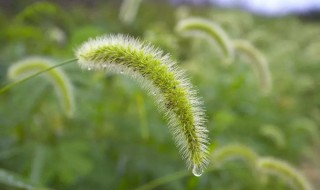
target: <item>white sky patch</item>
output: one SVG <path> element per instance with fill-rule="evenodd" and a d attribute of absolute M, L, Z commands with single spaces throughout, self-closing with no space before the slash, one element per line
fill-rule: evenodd
<path fill-rule="evenodd" d="M 269 15 L 278 14 L 282 15 L 283 14 L 287 14 L 293 12 L 304 12 L 309 10 L 320 9 L 320 0 L 211 0 L 212 3 L 227 7 L 240 7 L 248 9 L 251 11 L 255 12 Z"/>

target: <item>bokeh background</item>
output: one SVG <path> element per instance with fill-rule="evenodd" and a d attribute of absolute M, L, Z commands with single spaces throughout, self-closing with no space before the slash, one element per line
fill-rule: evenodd
<path fill-rule="evenodd" d="M 214 1 L 176 0 L 169 1 L 153 0 L 134 0 L 124 9 L 124 1 L 116 0 L 103 1 L 99 0 L 68 1 L 0 0 L 0 82 L 1 88 L 11 82 L 7 76 L 7 71 L 15 62 L 31 56 L 44 56 L 58 63 L 74 57 L 74 51 L 78 46 L 89 38 L 104 34 L 117 33 L 128 34 L 149 42 L 169 53 L 181 69 L 185 70 L 193 85 L 197 88 L 205 106 L 210 140 L 210 150 L 212 155 L 217 148 L 236 143 L 248 147 L 261 156 L 268 156 L 283 160 L 297 169 L 301 175 L 305 176 L 315 189 L 320 189 L 320 38 L 319 1 L 262 1 L 228 1 L 218 0 Z M 148 184 L 154 184 L 144 189 L 175 189 L 180 190 L 195 189 L 236 190 L 240 189 L 283 190 L 292 188 L 286 181 L 273 176 L 265 177 L 258 175 L 242 160 L 233 160 L 218 168 L 214 168 L 214 161 L 208 166 L 209 170 L 200 177 L 195 177 L 186 167 L 167 128 L 167 123 L 162 114 L 158 111 L 153 98 L 146 93 L 137 82 L 125 76 L 106 72 L 91 72 L 82 70 L 74 63 L 61 67 L 70 79 L 74 87 L 76 110 L 72 118 L 67 117 L 62 108 L 51 84 L 41 76 L 37 77 L 19 85 L 0 95 L 0 190 L 26 189 L 23 183 L 35 187 L 64 190 L 113 189 L 135 189 Z M 223 65 L 224 58 L 219 49 L 201 38 L 184 38 L 174 30 L 179 20 L 195 16 L 210 20 L 220 25 L 232 39 L 243 39 L 253 44 L 267 58 L 272 76 L 273 86 L 272 91 L 267 95 L 261 93 L 257 77 L 245 57 L 237 56 L 230 66 Z"/>

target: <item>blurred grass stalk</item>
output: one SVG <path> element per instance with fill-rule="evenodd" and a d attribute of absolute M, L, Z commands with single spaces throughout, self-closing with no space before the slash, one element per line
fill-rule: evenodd
<path fill-rule="evenodd" d="M 137 104 L 138 112 L 140 120 L 140 127 L 141 135 L 144 140 L 148 140 L 149 138 L 149 132 L 147 119 L 147 115 L 146 113 L 144 100 L 142 95 L 140 94 L 142 93 L 138 93 L 136 96 L 136 100 Z"/>
<path fill-rule="evenodd" d="M 123 0 L 120 8 L 119 17 L 120 21 L 127 25 L 129 25 L 133 23 L 137 15 L 140 5 L 142 1 L 143 0 Z"/>
<path fill-rule="evenodd" d="M 46 153 L 45 147 L 42 145 L 39 144 L 35 146 L 34 155 L 31 169 L 30 176 L 30 181 L 33 183 L 38 184 L 41 182 L 41 178 L 44 165 L 45 165 Z"/>
<path fill-rule="evenodd" d="M 30 182 L 25 179 L 24 179 L 18 175 L 6 170 L 2 169 L 0 169 L 0 183 L 4 184 L 8 186 L 13 187 L 24 189 L 33 190 L 46 190 L 46 188 L 37 187 L 37 186 Z"/>

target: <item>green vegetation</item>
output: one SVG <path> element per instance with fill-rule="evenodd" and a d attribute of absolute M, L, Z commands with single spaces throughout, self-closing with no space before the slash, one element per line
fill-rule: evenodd
<path fill-rule="evenodd" d="M 194 189 L 205 190 L 244 189 L 249 190 L 320 189 L 320 171 L 319 151 L 320 143 L 319 125 L 320 121 L 320 53 L 320 22 L 309 22 L 296 17 L 266 18 L 235 10 L 222 10 L 211 7 L 172 6 L 154 1 L 136 1 L 137 5 L 128 9 L 127 14 L 121 13 L 121 1 L 81 3 L 64 2 L 56 3 L 23 1 L 19 0 L 14 3 L 0 3 L 0 107 L 0 189 L 8 190 L 25 189 L 61 189 L 65 190 L 110 189 L 172 189 L 177 190 Z M 122 64 L 134 64 L 140 59 L 145 63 L 152 58 L 171 54 L 170 62 L 188 75 L 181 81 L 192 84 L 201 100 L 206 121 L 204 125 L 208 130 L 209 164 L 200 177 L 195 177 L 178 154 L 172 138 L 166 126 L 177 125 L 164 119 L 180 115 L 172 106 L 169 114 L 159 114 L 154 100 L 161 106 L 160 91 L 153 95 L 142 90 L 140 86 L 147 87 L 144 81 L 137 83 L 123 75 L 117 75 L 107 69 L 81 70 L 75 59 L 77 50 L 84 43 L 99 36 L 119 33 L 138 38 L 137 47 L 149 47 L 149 43 L 163 51 L 163 55 L 159 53 L 144 57 L 144 51 L 160 52 L 160 50 L 145 48 L 133 61 L 124 55 L 128 52 L 121 48 L 114 58 L 104 50 L 91 63 L 106 57 Z M 221 52 L 204 38 L 183 37 L 176 29 L 179 23 L 190 18 L 201 18 L 218 25 L 230 39 L 227 43 L 213 39 Z M 14 81 L 9 78 L 10 68 L 34 55 L 53 58 L 53 65 L 27 70 L 28 80 Z M 139 70 L 159 87 L 172 84 L 173 79 L 162 83 L 155 68 L 165 68 L 153 59 L 152 70 Z M 178 88 L 164 97 L 176 100 L 186 105 L 188 99 L 183 96 L 175 96 L 176 92 L 183 94 L 183 89 Z M 187 122 L 190 132 L 194 133 L 191 122 Z M 190 118 L 192 112 L 186 112 L 183 118 Z M 163 76 L 171 73 L 160 69 Z M 186 129 L 182 123 L 178 122 L 179 127 Z M 231 64 L 225 66 L 226 57 Z M 18 76 L 27 77 L 23 71 Z M 233 51 L 241 56 L 233 56 Z"/>

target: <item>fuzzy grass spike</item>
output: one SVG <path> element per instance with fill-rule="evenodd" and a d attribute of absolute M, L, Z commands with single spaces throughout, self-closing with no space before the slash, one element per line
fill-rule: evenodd
<path fill-rule="evenodd" d="M 251 149 L 248 147 L 244 145 L 238 144 L 230 144 L 232 145 L 227 145 L 219 148 L 215 150 L 211 157 L 212 163 L 215 165 L 213 166 L 218 166 L 218 167 L 222 165 L 226 162 L 235 159 L 239 159 L 239 158 L 245 161 L 249 164 L 255 167 L 255 164 L 258 159 L 258 155 Z"/>
<path fill-rule="evenodd" d="M 213 40 L 219 47 L 222 51 L 226 59 L 226 63 L 230 64 L 234 59 L 234 50 L 232 45 L 232 41 L 229 38 L 226 32 L 217 24 L 212 21 L 201 18 L 195 18 L 187 18 L 182 20 L 177 24 L 176 29 L 177 33 L 181 35 L 185 36 L 204 37 L 210 40 Z"/>
<path fill-rule="evenodd" d="M 262 93 L 267 94 L 269 94 L 272 88 L 272 82 L 271 75 L 269 67 L 268 62 L 264 55 L 250 43 L 248 41 L 242 40 L 234 40 L 233 44 L 235 51 L 239 53 L 244 54 L 250 58 L 252 66 L 255 71 L 257 76 L 258 76 L 260 82 L 260 86 Z"/>
<path fill-rule="evenodd" d="M 68 117 L 72 117 L 74 113 L 75 107 L 73 89 L 73 87 L 69 79 L 62 70 L 58 69 L 53 69 L 55 70 L 50 70 L 46 72 L 46 76 L 50 81 L 53 85 L 58 95 L 61 105 L 64 109 Z M 50 69 L 54 65 L 52 61 L 48 59 L 40 57 L 31 57 L 20 61 L 14 64 L 9 68 L 8 75 L 10 79 L 18 81 L 29 76 L 41 71 Z"/>
<path fill-rule="evenodd" d="M 283 161 L 272 158 L 260 158 L 258 161 L 257 166 L 260 171 L 269 174 L 282 178 L 284 180 L 288 181 L 291 187 L 296 190 L 311 190 L 313 189 L 311 185 L 299 171 L 291 166 L 287 163 Z"/>
<path fill-rule="evenodd" d="M 83 44 L 76 52 L 76 57 L 81 68 L 89 70 L 106 70 L 115 72 L 125 74 L 139 81 L 145 89 L 147 89 L 156 100 L 160 109 L 164 112 L 169 121 L 169 128 L 182 155 L 186 159 L 188 167 L 192 167 L 194 175 L 200 176 L 207 163 L 207 130 L 204 125 L 204 112 L 202 108 L 202 102 L 198 99 L 196 91 L 192 89 L 191 85 L 184 76 L 183 72 L 177 69 L 174 62 L 170 59 L 169 55 L 165 55 L 162 51 L 140 41 L 127 36 L 119 35 L 109 35 L 91 39 Z"/>

